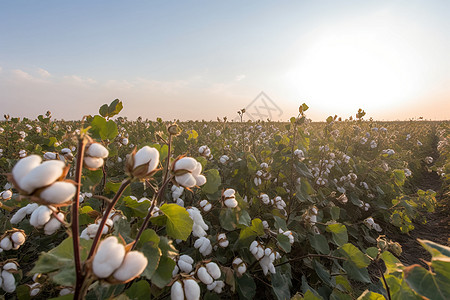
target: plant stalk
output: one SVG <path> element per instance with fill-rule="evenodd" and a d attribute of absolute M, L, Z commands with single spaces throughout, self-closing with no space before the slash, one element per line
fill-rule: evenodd
<path fill-rule="evenodd" d="M 79 232 L 79 198 L 81 186 L 81 182 L 82 170 L 86 140 L 84 137 L 80 137 L 78 142 L 76 170 L 76 191 L 71 211 L 72 213 L 71 223 L 72 235 L 74 254 L 74 259 L 76 275 L 76 282 L 75 291 L 80 290 L 83 280 L 83 276 L 81 264 Z"/>

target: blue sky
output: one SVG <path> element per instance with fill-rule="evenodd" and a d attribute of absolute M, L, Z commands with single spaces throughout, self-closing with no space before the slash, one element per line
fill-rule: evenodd
<path fill-rule="evenodd" d="M 335 114 L 347 117 L 363 107 L 373 117 L 379 119 L 406 119 L 420 116 L 436 119 L 449 119 L 450 43 L 450 1 L 177 1 L 6 1 L 0 0 L 0 96 L 2 100 L 2 112 L 18 116 L 34 117 L 50 109 L 56 118 L 79 119 L 85 114 L 94 114 L 101 104 L 120 98 L 126 104 L 123 114 L 131 118 L 139 116 L 152 119 L 160 116 L 166 119 L 214 119 L 218 116 L 235 117 L 236 111 L 250 103 L 262 90 L 284 111 L 280 119 L 287 119 L 296 113 L 298 105 L 305 101 L 311 108 L 310 117 L 318 121 Z"/>

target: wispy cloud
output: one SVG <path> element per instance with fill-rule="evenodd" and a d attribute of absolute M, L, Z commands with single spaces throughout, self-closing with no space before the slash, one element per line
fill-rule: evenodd
<path fill-rule="evenodd" d="M 51 75 L 47 70 L 40 68 L 39 67 L 38 71 L 37 71 L 40 76 L 44 78 L 48 78 L 52 76 Z"/>
<path fill-rule="evenodd" d="M 32 80 L 33 80 L 33 76 L 32 76 L 28 73 L 24 71 L 19 69 L 14 69 L 16 70 L 12 70 L 13 75 L 17 78 L 19 79 Z"/>
<path fill-rule="evenodd" d="M 246 78 L 246 75 L 242 74 L 238 75 L 235 77 L 236 82 L 237 81 L 240 81 Z"/>

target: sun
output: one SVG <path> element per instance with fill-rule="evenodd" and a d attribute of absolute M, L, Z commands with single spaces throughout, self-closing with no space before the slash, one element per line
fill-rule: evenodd
<path fill-rule="evenodd" d="M 395 106 L 405 105 L 419 90 L 423 74 L 421 61 L 415 49 L 411 49 L 408 41 L 401 38 L 398 33 L 393 34 L 384 28 L 356 28 L 350 25 L 345 28 L 328 29 L 317 34 L 308 42 L 287 74 L 288 83 L 293 92 L 309 100 L 313 107 L 332 114 L 346 114 L 354 112 L 360 107 L 372 111 L 380 111 Z"/>

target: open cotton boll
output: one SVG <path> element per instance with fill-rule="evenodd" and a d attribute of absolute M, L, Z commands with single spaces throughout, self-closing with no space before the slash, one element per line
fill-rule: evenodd
<path fill-rule="evenodd" d="M 184 292 L 185 300 L 196 300 L 200 298 L 200 288 L 196 281 L 192 279 L 187 279 L 183 281 L 184 285 Z"/>
<path fill-rule="evenodd" d="M 22 245 L 25 241 L 25 236 L 22 232 L 18 231 L 16 232 L 14 232 L 11 236 L 11 240 L 12 240 L 14 244 L 18 245 Z"/>
<path fill-rule="evenodd" d="M 199 175 L 197 176 L 196 177 L 196 184 L 197 186 L 201 186 L 205 184 L 206 182 L 206 177 L 203 175 Z"/>
<path fill-rule="evenodd" d="M 86 157 L 85 156 L 84 161 L 85 166 L 91 169 L 96 169 L 101 167 L 102 165 L 103 167 L 104 162 L 103 158 L 95 157 Z"/>
<path fill-rule="evenodd" d="M 120 267 L 124 259 L 125 253 L 125 249 L 123 245 L 118 243 L 118 239 L 114 236 L 110 236 L 101 242 L 99 246 L 96 254 L 93 260 L 92 267 L 95 275 L 100 278 L 106 278 L 110 276 L 116 269 Z"/>
<path fill-rule="evenodd" d="M 131 251 L 126 254 L 121 266 L 114 272 L 113 277 L 117 280 L 122 282 L 126 282 L 138 276 L 143 272 L 147 265 L 148 261 L 146 257 L 141 252 L 137 251 Z"/>
<path fill-rule="evenodd" d="M 51 161 L 46 161 L 41 164 L 30 171 L 20 182 L 20 188 L 24 190 L 29 193 L 33 192 L 35 189 L 47 186 L 55 181 L 63 174 L 63 170 L 65 166 L 64 162 L 57 160 L 49 160 Z"/>
<path fill-rule="evenodd" d="M 224 205 L 225 203 L 225 206 L 230 208 L 234 208 L 238 206 L 238 202 L 233 198 L 232 198 L 225 200 Z"/>
<path fill-rule="evenodd" d="M 93 157 L 104 158 L 108 157 L 109 153 L 109 151 L 102 145 L 98 143 L 93 143 L 91 144 L 90 144 L 86 152 L 87 155 Z"/>
<path fill-rule="evenodd" d="M 6 190 L 2 192 L 1 195 L 2 200 L 6 200 L 4 201 L 11 199 L 11 198 L 13 194 L 11 190 Z"/>
<path fill-rule="evenodd" d="M 213 262 L 210 262 L 206 264 L 206 268 L 209 274 L 215 279 L 216 279 L 220 278 L 221 274 L 221 273 L 220 269 L 217 264 Z"/>
<path fill-rule="evenodd" d="M 36 203 L 31 203 L 26 206 L 25 205 L 26 214 L 31 214 L 40 206 Z"/>
<path fill-rule="evenodd" d="M 14 214 L 10 220 L 10 223 L 13 224 L 17 224 L 23 220 L 27 214 L 27 209 L 26 207 L 22 207 Z"/>
<path fill-rule="evenodd" d="M 30 219 L 30 224 L 36 228 L 40 228 L 46 224 L 50 219 L 52 214 L 52 208 L 51 210 L 48 206 L 42 205 L 32 212 Z"/>
<path fill-rule="evenodd" d="M 59 204 L 67 202 L 71 200 L 74 196 L 76 192 L 76 186 L 72 183 L 64 181 L 59 181 L 54 183 L 43 190 L 40 195 L 40 198 L 51 204 Z"/>
<path fill-rule="evenodd" d="M 12 170 L 12 174 L 14 179 L 19 186 L 20 189 L 21 187 L 21 182 L 26 175 L 33 169 L 40 165 L 42 159 L 40 156 L 36 155 L 30 155 L 30 156 L 20 159 L 13 168 Z"/>
<path fill-rule="evenodd" d="M 207 289 L 211 291 L 212 290 L 219 294 L 221 293 L 223 288 L 225 287 L 225 283 L 222 281 L 214 281 L 212 284 L 208 285 L 207 284 Z"/>
<path fill-rule="evenodd" d="M 178 260 L 177 264 L 181 271 L 182 271 L 185 273 L 189 273 L 191 272 L 193 268 L 192 263 L 193 265 L 194 261 L 189 255 L 181 255 Z"/>
<path fill-rule="evenodd" d="M 150 173 L 151 172 L 157 168 L 159 162 L 159 158 L 160 156 L 159 151 L 155 148 L 150 147 L 148 146 L 144 146 L 144 147 L 137 151 L 135 155 L 134 156 L 134 162 L 133 169 L 134 169 L 142 165 L 148 164 L 146 174 Z"/>
<path fill-rule="evenodd" d="M 185 300 L 183 288 L 182 283 L 179 281 L 175 281 L 177 282 L 174 282 L 171 288 L 171 300 Z"/>
<path fill-rule="evenodd" d="M 61 226 L 61 222 L 57 219 L 53 217 L 45 224 L 44 229 L 44 233 L 47 235 L 51 235 L 57 231 Z M 62 213 L 58 213 L 57 215 L 59 219 L 64 220 L 64 214 Z"/>
<path fill-rule="evenodd" d="M 196 185 L 197 183 L 196 179 L 189 173 L 184 174 L 179 176 L 175 176 L 175 179 L 178 184 L 183 186 L 186 187 L 192 187 Z"/>
<path fill-rule="evenodd" d="M 9 272 L 7 270 L 3 270 L 1 274 L 3 281 L 2 287 L 5 292 L 10 293 L 14 292 L 16 289 L 16 284 L 14 276 Z"/>
<path fill-rule="evenodd" d="M 197 162 L 194 158 L 190 157 L 184 157 L 175 162 L 173 170 L 175 171 L 182 170 L 186 170 L 192 172 L 197 166 Z"/>
<path fill-rule="evenodd" d="M 10 236 L 7 236 L 0 241 L 0 246 L 2 249 L 8 251 L 6 250 L 11 250 L 13 246 L 13 245 L 9 237 Z"/>
<path fill-rule="evenodd" d="M 212 283 L 214 281 L 212 276 L 210 275 L 205 267 L 200 267 L 197 271 L 197 276 L 199 280 L 203 282 L 203 283 L 208 285 Z"/>
<path fill-rule="evenodd" d="M 235 193 L 235 190 L 233 189 L 226 189 L 223 193 L 224 197 L 228 198 L 230 197 L 234 197 Z"/>

